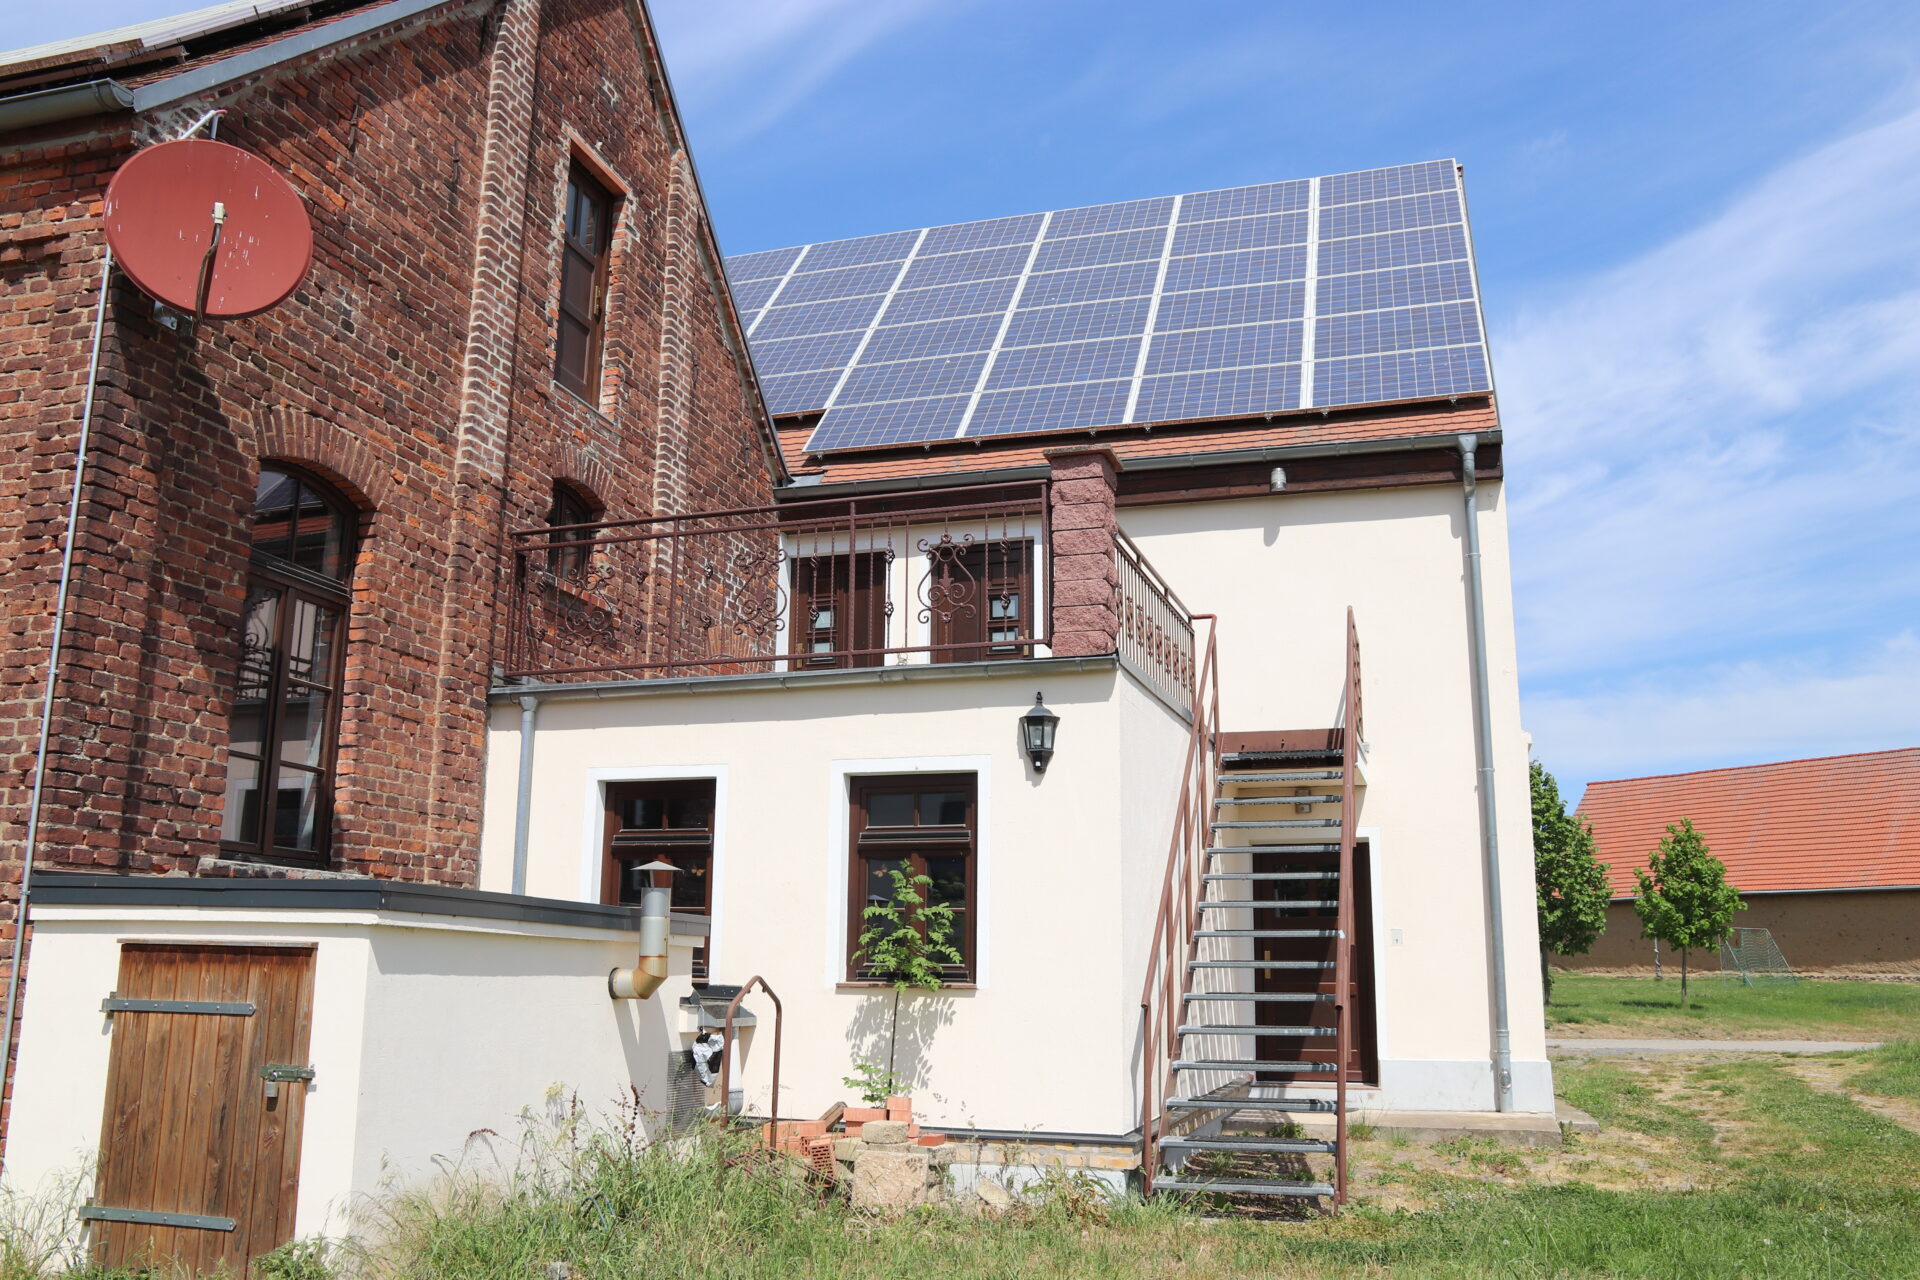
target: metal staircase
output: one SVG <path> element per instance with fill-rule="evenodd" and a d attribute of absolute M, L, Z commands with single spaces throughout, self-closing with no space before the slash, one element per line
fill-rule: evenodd
<path fill-rule="evenodd" d="M 1218 723 L 1218 678 L 1212 629 L 1196 686 L 1194 725 L 1142 1002 L 1142 1178 L 1145 1191 L 1346 1200 L 1348 1088 L 1355 1061 L 1354 793 L 1361 736 L 1358 635 L 1349 609 L 1342 719 L 1325 752 L 1222 751 Z M 1333 1138 L 1303 1136 L 1294 1116 L 1332 1115 Z M 1307 1157 L 1330 1157 L 1331 1177 L 1314 1171 Z M 1264 1120 L 1270 1132 L 1249 1133 Z"/>

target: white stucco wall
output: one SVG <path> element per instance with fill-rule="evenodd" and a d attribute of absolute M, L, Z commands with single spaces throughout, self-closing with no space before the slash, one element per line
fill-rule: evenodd
<path fill-rule="evenodd" d="M 606 971 L 634 960 L 635 934 L 614 930 L 372 912 L 46 906 L 35 909 L 34 972 L 25 1003 L 5 1175 L 8 1190 L 47 1196 L 91 1171 L 100 1138 L 112 1029 L 100 1001 L 115 988 L 123 941 L 314 944 L 314 999 L 309 1061 L 314 1067 L 302 1130 L 296 1234 L 338 1233 L 362 1198 L 430 1177 L 443 1162 L 511 1160 L 523 1131 L 522 1111 L 542 1112 L 549 1093 L 575 1094 L 589 1113 L 606 1114 L 635 1085 L 645 1105 L 664 1110 L 668 1053 L 689 1043 L 679 1032 L 677 1001 L 689 988 L 692 937 L 675 936 L 668 983 L 648 1002 L 612 1001 L 606 993 Z"/>
<path fill-rule="evenodd" d="M 976 773 L 979 790 L 977 986 L 906 997 L 896 1069 L 911 1079 L 921 1118 L 956 1127 L 1119 1134 L 1136 1122 L 1130 1071 L 1140 972 L 1130 954 L 1145 934 L 1130 873 L 1135 863 L 1151 864 L 1157 890 L 1173 776 L 1163 760 L 1183 747 L 1188 725 L 1111 663 L 1055 664 L 1014 674 L 928 675 L 879 683 L 808 676 L 777 688 L 634 693 L 545 702 L 539 711 L 529 858 L 531 893 L 585 896 L 598 879 L 603 785 L 617 779 L 685 776 L 719 778 L 711 971 L 716 983 L 763 975 L 780 991 L 787 1016 L 780 1115 L 805 1117 L 852 1095 L 842 1081 L 858 1057 L 884 1054 L 891 992 L 845 986 L 849 777 L 931 771 Z M 519 710 L 510 704 L 495 709 L 482 870 L 483 887 L 500 887 L 510 871 Z M 1020 747 L 1017 722 L 1039 689 L 1060 718 L 1058 752 L 1045 776 L 1034 774 Z M 753 1109 L 768 1105 L 767 1001 L 754 998 L 764 1020 L 744 1073 Z"/>
<path fill-rule="evenodd" d="M 1313 728 L 1337 724 L 1345 639 L 1345 609 L 1354 607 L 1362 654 L 1367 779 L 1358 825 L 1373 845 L 1382 1069 L 1378 1105 L 1409 1108 L 1492 1109 L 1492 992 L 1476 771 L 1475 720 L 1463 543 L 1464 504 L 1457 485 L 1353 492 L 1283 494 L 1234 501 L 1122 508 L 1122 525 L 1192 608 L 1218 613 L 1223 725 L 1229 732 Z M 1550 1072 L 1545 1060 L 1531 868 L 1526 746 L 1520 719 L 1505 508 L 1500 484 L 1480 486 L 1482 544 L 1516 1097 L 1520 1110 L 1552 1110 Z"/>

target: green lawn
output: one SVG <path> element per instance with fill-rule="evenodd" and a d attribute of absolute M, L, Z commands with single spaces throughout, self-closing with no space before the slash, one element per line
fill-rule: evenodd
<path fill-rule="evenodd" d="M 1678 979 L 1603 977 L 1572 973 L 1555 974 L 1553 1002 L 1545 1009 L 1550 1034 L 1601 1037 L 1696 1037 L 1738 1039 L 1778 1038 L 1880 1040 L 1914 1036 L 1920 1029 L 1920 983 L 1883 983 L 1852 981 L 1801 981 L 1784 985 L 1748 986 L 1713 973 L 1692 980 L 1690 1008 L 1681 1009 Z"/>
<path fill-rule="evenodd" d="M 1555 1280 L 1920 1280 L 1920 1135 L 1807 1078 L 1808 1065 L 1905 1069 L 1917 1057 L 1877 1057 L 1627 1060 L 1564 1063 L 1557 1067 L 1564 1095 L 1605 1122 L 1605 1131 L 1553 1151 L 1510 1147 L 1482 1139 L 1427 1145 L 1374 1137 L 1355 1146 L 1356 1202 L 1338 1217 L 1279 1222 L 1213 1217 L 1205 1206 L 1109 1199 L 1070 1178 L 998 1217 L 940 1208 L 889 1221 L 860 1216 L 787 1174 L 713 1142 L 639 1148 L 620 1130 L 568 1129 L 533 1147 L 513 1186 L 463 1181 L 377 1206 L 370 1237 L 327 1267 L 312 1256 L 257 1270 L 263 1280 L 322 1280 L 329 1275 L 454 1280 L 535 1280 L 560 1260 L 577 1280 L 1208 1280 L 1229 1276 L 1275 1280 L 1465 1280 L 1487 1276 Z M 0 1279 L 43 1280 L 41 1271 L 9 1263 L 0 1230 Z"/>
<path fill-rule="evenodd" d="M 1885 1044 L 1881 1049 L 1861 1055 L 1867 1068 L 1852 1077 L 1851 1083 L 1856 1087 L 1873 1093 L 1920 1102 L 1920 1039 Z"/>

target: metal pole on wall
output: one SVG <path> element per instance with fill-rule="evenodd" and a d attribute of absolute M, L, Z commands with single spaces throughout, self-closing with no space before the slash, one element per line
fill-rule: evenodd
<path fill-rule="evenodd" d="M 104 250 L 73 474 L 68 500 L 48 659 L 44 682 L 36 752 L 23 845 L 21 877 L 16 900 L 4 1018 L 4 1032 L 0 1034 L 0 1103 L 4 1102 L 10 1080 L 13 1037 L 19 993 L 24 942 L 28 927 L 28 908 L 56 690 L 71 579 L 79 511 L 90 444 L 91 424 L 108 293 L 113 270 L 112 249 Z"/>
<path fill-rule="evenodd" d="M 105 314 L 114 266 L 111 244 L 104 246 L 73 474 L 68 500 L 58 581 L 22 853 L 20 882 L 16 899 L 4 1015 L 4 1029 L 0 1031 L 0 1106 L 4 1106 L 11 1080 L 13 1036 L 16 1023 L 25 937 L 28 931 L 31 884 L 38 841 L 39 821 L 76 541 L 78 516 L 88 460 Z M 207 127 L 214 134 L 225 108 L 207 111 L 175 137 L 181 140 Z"/>

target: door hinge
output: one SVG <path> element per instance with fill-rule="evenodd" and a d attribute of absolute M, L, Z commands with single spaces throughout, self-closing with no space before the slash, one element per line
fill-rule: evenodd
<path fill-rule="evenodd" d="M 78 1216 L 83 1220 L 102 1221 L 203 1229 L 229 1232 L 236 1229 L 236 1220 L 229 1217 L 108 1207 L 90 1204 L 79 1207 Z"/>
<path fill-rule="evenodd" d="M 127 1012 L 144 1012 L 239 1016 L 254 1016 L 257 1007 L 251 1002 L 232 1002 L 130 998 L 112 994 L 103 1000 L 101 1008 L 104 1013 Z"/>

